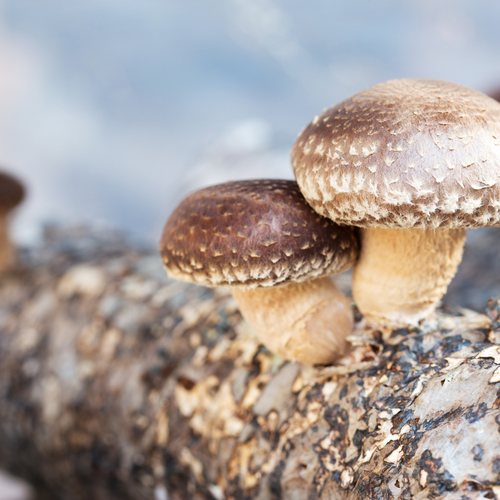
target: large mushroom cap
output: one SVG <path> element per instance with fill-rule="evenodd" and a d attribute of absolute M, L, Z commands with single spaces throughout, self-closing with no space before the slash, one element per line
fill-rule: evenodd
<path fill-rule="evenodd" d="M 25 190 L 21 182 L 12 176 L 4 172 L 0 172 L 0 212 L 8 211 L 21 203 L 25 195 Z"/>
<path fill-rule="evenodd" d="M 481 93 L 456 84 L 441 81 L 406 79 L 386 82 L 367 89 L 325 111 L 301 132 L 292 151 L 292 162 L 296 177 L 303 194 L 316 211 L 340 223 L 366 227 L 410 228 L 417 227 L 451 228 L 492 226 L 500 224 L 500 104 Z"/>
<path fill-rule="evenodd" d="M 339 226 L 314 212 L 304 199 L 295 181 L 275 180 L 257 180 L 251 181 L 232 182 L 199 190 L 187 196 L 174 211 L 167 222 L 161 241 L 161 255 L 168 272 L 174 278 L 207 286 L 235 286 L 243 288 L 254 288 L 258 286 L 271 286 L 292 281 L 301 281 L 343 271 L 354 263 L 358 254 L 358 244 L 353 228 Z"/>

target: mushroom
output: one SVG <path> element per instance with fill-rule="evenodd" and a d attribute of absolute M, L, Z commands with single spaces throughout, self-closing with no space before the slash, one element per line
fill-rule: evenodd
<path fill-rule="evenodd" d="M 261 341 L 273 352 L 287 359 L 295 359 L 305 363 L 330 363 L 345 353 L 348 347 L 346 338 L 353 330 L 353 317 L 349 301 L 326 275 L 340 272 L 352 266 L 358 256 L 358 243 L 354 228 L 340 226 L 314 212 L 304 199 L 295 181 L 275 180 L 257 180 L 251 181 L 231 182 L 198 190 L 184 198 L 167 221 L 161 241 L 161 257 L 170 277 L 210 287 L 228 287 L 237 301 L 242 315 L 252 327 Z"/>
<path fill-rule="evenodd" d="M 0 172 L 0 272 L 2 272 L 11 266 L 15 258 L 15 251 L 9 235 L 8 227 L 9 217 L 12 211 L 24 198 L 25 194 L 25 190 L 21 182 L 16 179 L 12 176 L 4 172 Z"/>
<path fill-rule="evenodd" d="M 404 79 L 386 82 L 367 89 L 325 111 L 301 132 L 292 150 L 292 162 L 297 181 L 307 201 L 319 213 L 337 222 L 362 228 L 360 258 L 353 272 L 353 297 L 360 311 L 371 320 L 415 324 L 432 312 L 446 291 L 461 259 L 466 229 L 500 225 L 500 104 L 483 94 L 456 84 L 430 80 Z"/>

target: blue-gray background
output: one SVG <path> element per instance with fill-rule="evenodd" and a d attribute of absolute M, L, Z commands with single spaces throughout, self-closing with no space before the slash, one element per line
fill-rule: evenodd
<path fill-rule="evenodd" d="M 387 79 L 409 77 L 447 79 L 487 92 L 500 87 L 500 1 L 492 0 L 168 0 L 0 0 L 0 165 L 22 177 L 30 187 L 30 198 L 16 219 L 15 234 L 21 242 L 35 239 L 42 221 L 85 222 L 120 228 L 145 241 L 155 242 L 171 209 L 186 192 L 202 185 L 231 179 L 261 177 L 292 177 L 287 154 L 297 134 L 317 113 L 361 89 Z"/>

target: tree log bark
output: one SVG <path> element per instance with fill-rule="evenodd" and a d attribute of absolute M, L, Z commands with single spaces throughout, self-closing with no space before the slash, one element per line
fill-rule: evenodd
<path fill-rule="evenodd" d="M 313 367 L 284 361 L 262 348 L 241 317 L 229 294 L 167 280 L 157 256 L 134 250 L 117 240 L 54 231 L 44 248 L 24 255 L 24 266 L 3 277 L 0 286 L 0 466 L 28 479 L 44 497 L 54 499 L 260 500 L 401 499 L 445 498 L 450 499 L 500 498 L 500 346 L 497 342 L 499 305 L 491 302 L 488 316 L 463 310 L 456 312 L 441 310 L 416 329 L 373 329 L 360 322 L 353 338 L 355 349 L 339 366 Z"/>

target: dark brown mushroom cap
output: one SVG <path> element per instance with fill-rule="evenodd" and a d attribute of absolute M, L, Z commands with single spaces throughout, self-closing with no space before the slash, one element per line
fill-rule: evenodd
<path fill-rule="evenodd" d="M 9 211 L 20 203 L 24 199 L 25 193 L 25 189 L 21 182 L 12 176 L 4 172 L 0 172 L 0 211 Z"/>
<path fill-rule="evenodd" d="M 237 286 L 241 288 L 252 288 L 307 279 L 340 272 L 354 264 L 358 254 L 358 242 L 353 228 L 340 226 L 319 215 L 307 204 L 294 181 L 276 180 L 257 180 L 251 181 L 231 182 L 199 190 L 184 198 L 167 221 L 161 241 L 161 257 L 170 277 L 207 286 Z"/>
<path fill-rule="evenodd" d="M 301 191 L 316 211 L 340 223 L 366 227 L 412 228 L 417 227 L 452 228 L 500 225 L 500 104 L 482 93 L 451 83 L 440 81 L 407 79 L 389 81 L 364 90 L 323 113 L 301 132 L 292 151 L 292 163 Z"/>

